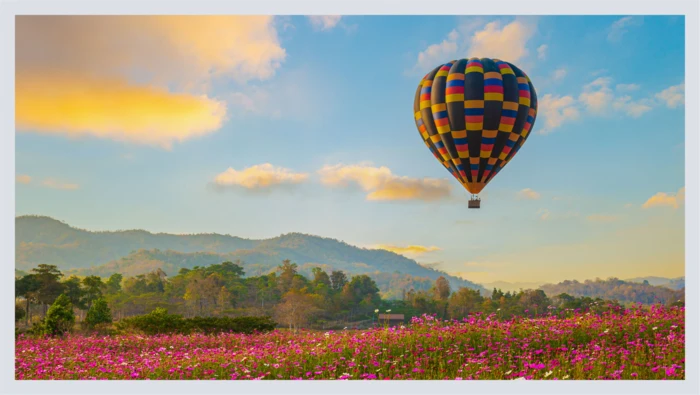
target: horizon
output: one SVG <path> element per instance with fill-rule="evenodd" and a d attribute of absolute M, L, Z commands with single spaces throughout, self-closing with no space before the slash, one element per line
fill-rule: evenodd
<path fill-rule="evenodd" d="M 684 20 L 682 16 L 325 16 L 16 16 L 15 214 L 47 216 L 79 229 L 143 230 L 156 234 L 220 234 L 260 241 L 295 232 L 335 239 L 360 248 L 384 249 L 473 282 L 558 282 L 600 272 L 597 277 L 633 278 L 643 274 L 668 278 L 685 277 Z M 535 87 L 540 105 L 531 136 L 513 161 L 483 190 L 481 210 L 467 210 L 468 193 L 438 164 L 422 142 L 412 115 L 413 96 L 422 76 L 440 63 L 470 56 L 502 58 L 525 70 Z"/>
<path fill-rule="evenodd" d="M 154 235 L 192 236 L 203 235 L 208 235 L 225 236 L 235 238 L 239 238 L 254 241 L 263 241 L 270 240 L 294 234 L 338 241 L 359 249 L 388 251 L 414 261 L 419 265 L 428 269 L 432 269 L 460 278 L 471 281 L 481 286 L 490 285 L 498 283 L 505 283 L 510 285 L 527 284 L 532 284 L 536 287 L 548 284 L 556 284 L 565 281 L 575 281 L 582 282 L 599 280 L 618 279 L 624 281 L 628 281 L 633 279 L 654 277 L 671 280 L 685 278 L 685 275 L 672 277 L 638 274 L 634 277 L 622 278 L 607 276 L 598 276 L 591 278 L 567 278 L 554 281 L 545 281 L 541 280 L 529 281 L 506 281 L 498 279 L 487 282 L 481 282 L 462 277 L 453 273 L 447 272 L 435 266 L 425 265 L 411 257 L 401 253 L 387 249 L 354 245 L 343 240 L 321 235 L 301 233 L 302 232 L 290 232 L 265 238 L 255 239 L 247 238 L 231 234 L 213 233 L 185 233 L 181 234 L 162 232 L 154 232 L 141 228 L 100 230 L 79 228 L 59 219 L 44 215 L 30 214 L 23 214 L 25 215 L 16 216 L 15 219 L 26 218 L 36 218 L 53 220 L 65 225 L 73 229 L 93 233 L 113 233 L 135 231 L 145 232 Z M 179 251 L 184 254 L 197 254 L 193 252 L 188 253 Z M 144 248 L 144 250 L 150 251 L 154 248 Z"/>

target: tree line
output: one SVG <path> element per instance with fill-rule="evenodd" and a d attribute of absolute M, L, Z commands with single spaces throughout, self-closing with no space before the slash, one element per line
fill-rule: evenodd
<path fill-rule="evenodd" d="M 70 306 L 76 321 L 90 326 L 150 313 L 156 309 L 163 309 L 186 318 L 214 317 L 268 316 L 284 327 L 330 329 L 358 325 L 369 325 L 376 321 L 376 311 L 404 314 L 406 318 L 423 314 L 434 314 L 441 318 L 460 319 L 472 313 L 496 314 L 504 318 L 550 314 L 556 311 L 583 309 L 598 310 L 621 307 L 618 302 L 583 296 L 572 296 L 563 292 L 550 298 L 543 290 L 522 290 L 518 292 L 503 292 L 496 288 L 488 295 L 482 295 L 480 291 L 464 287 L 453 290 L 445 277 L 439 277 L 430 289 L 406 289 L 398 300 L 381 299 L 376 282 L 365 274 L 349 277 L 341 270 L 326 271 L 317 267 L 308 278 L 299 273 L 297 264 L 285 259 L 272 273 L 245 278 L 242 263 L 229 261 L 203 267 L 183 268 L 174 276 L 168 276 L 159 268 L 147 274 L 128 277 L 115 273 L 108 277 L 90 276 L 65 276 L 56 266 L 42 264 L 15 280 L 16 308 L 16 322 L 27 329 L 33 323 L 45 323 L 52 317 L 51 310 L 58 300 L 63 312 Z"/>

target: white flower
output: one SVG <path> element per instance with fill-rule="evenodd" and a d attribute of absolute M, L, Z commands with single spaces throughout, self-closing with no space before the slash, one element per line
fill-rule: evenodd
<path fill-rule="evenodd" d="M 610 332 L 609 331 L 609 329 L 607 329 L 603 332 L 606 333 Z"/>
<path fill-rule="evenodd" d="M 656 326 L 651 329 L 654 330 L 654 331 L 658 329 Z"/>
<path fill-rule="evenodd" d="M 497 311 L 500 311 L 501 309 L 502 308 L 498 308 Z"/>
<path fill-rule="evenodd" d="M 379 309 L 375 309 L 375 311 L 373 312 L 378 313 L 379 311 Z"/>
<path fill-rule="evenodd" d="M 571 376 L 568 375 L 564 375 L 566 376 L 562 377 L 562 379 L 567 379 Z"/>
<path fill-rule="evenodd" d="M 517 378 L 513 379 L 515 380 L 525 380 L 525 378 L 523 377 L 519 377 Z"/>
<path fill-rule="evenodd" d="M 512 373 L 512 369 L 506 372 L 504 373 L 507 375 Z"/>
<path fill-rule="evenodd" d="M 544 376 L 545 378 L 549 376 L 554 372 L 550 371 L 547 371 L 549 372 L 546 372 Z"/>
<path fill-rule="evenodd" d="M 386 310 L 387 313 L 392 311 L 390 310 L 392 309 L 390 309 Z"/>

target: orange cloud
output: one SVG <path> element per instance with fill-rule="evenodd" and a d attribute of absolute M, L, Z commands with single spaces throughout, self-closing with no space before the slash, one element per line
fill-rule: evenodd
<path fill-rule="evenodd" d="M 646 209 L 654 207 L 661 207 L 666 206 L 676 208 L 684 204 L 685 192 L 685 187 L 681 187 L 676 194 L 668 194 L 664 192 L 659 192 L 654 195 L 645 202 L 642 207 Z"/>
<path fill-rule="evenodd" d="M 135 86 L 118 79 L 87 79 L 64 74 L 49 74 L 19 73 L 16 79 L 16 96 L 15 117 L 17 129 L 75 137 L 87 135 L 110 139 L 169 147 L 175 141 L 179 142 L 217 130 L 224 120 L 226 109 L 224 103 L 202 96 L 171 93 L 164 89 L 148 86 Z"/>
<path fill-rule="evenodd" d="M 31 176 L 27 175 L 16 175 L 16 182 L 22 184 L 28 184 L 30 183 L 32 179 Z"/>
<path fill-rule="evenodd" d="M 308 174 L 304 173 L 295 173 L 288 169 L 273 166 L 272 164 L 266 163 L 259 165 L 252 166 L 241 170 L 237 170 L 230 168 L 216 176 L 214 182 L 220 186 L 241 186 L 248 189 L 261 189 L 283 184 L 298 184 L 308 180 Z"/>
<path fill-rule="evenodd" d="M 48 178 L 43 181 L 41 185 L 45 187 L 53 189 L 70 190 L 74 190 L 79 189 L 79 185 L 74 183 L 66 183 L 50 178 Z"/>
<path fill-rule="evenodd" d="M 405 246 L 385 245 L 381 244 L 374 247 L 377 249 L 381 249 L 393 252 L 397 254 L 404 255 L 421 255 L 427 253 L 442 250 L 439 248 L 434 246 L 430 246 L 412 245 Z"/>
<path fill-rule="evenodd" d="M 347 186 L 351 183 L 355 183 L 368 193 L 365 199 L 379 201 L 402 200 L 414 200 L 433 201 L 449 197 L 451 190 L 449 183 L 445 180 L 428 178 L 420 179 L 394 175 L 388 167 L 375 167 L 368 165 L 340 165 L 327 165 L 318 171 L 321 177 L 321 182 L 326 185 L 334 187 L 341 186 Z"/>

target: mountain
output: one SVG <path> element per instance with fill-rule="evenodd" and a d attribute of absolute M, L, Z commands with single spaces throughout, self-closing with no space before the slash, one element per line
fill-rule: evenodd
<path fill-rule="evenodd" d="M 594 280 L 586 280 L 583 282 L 566 280 L 557 284 L 545 284 L 540 287 L 548 296 L 552 297 L 564 293 L 574 296 L 586 296 L 594 298 L 599 297 L 603 299 L 616 300 L 622 303 L 636 303 L 649 304 L 658 303 L 667 304 L 684 299 L 684 288 L 676 290 L 665 287 L 648 284 L 620 280 L 616 278 L 612 278 L 605 280 L 598 279 Z"/>
<path fill-rule="evenodd" d="M 485 288 L 491 290 L 495 288 L 500 290 L 504 292 L 516 292 L 522 289 L 537 289 L 544 282 L 514 282 L 498 281 L 488 283 L 481 283 Z"/>
<path fill-rule="evenodd" d="M 677 290 L 681 289 L 685 287 L 685 277 L 671 278 L 660 277 L 652 276 L 646 277 L 640 277 L 624 280 L 629 282 L 640 283 L 647 281 L 649 285 L 665 287 L 671 289 Z"/>
<path fill-rule="evenodd" d="M 487 291 L 482 287 L 472 282 L 420 265 L 415 261 L 389 251 L 359 248 L 337 240 L 298 233 L 285 234 L 271 239 L 253 240 L 227 235 L 212 234 L 176 235 L 135 230 L 96 232 L 75 228 L 49 217 L 23 216 L 16 218 L 16 269 L 26 271 L 42 263 L 55 265 L 63 271 L 83 275 L 94 274 L 105 276 L 118 272 L 127 275 L 142 274 L 161 267 L 168 275 L 175 275 L 180 268 L 189 268 L 228 261 L 240 260 L 247 275 L 251 276 L 263 274 L 275 269 L 285 258 L 298 264 L 301 273 L 309 275 L 313 267 L 319 266 L 327 270 L 344 270 L 348 275 L 367 274 L 376 279 L 383 292 L 391 292 L 395 296 L 403 290 L 397 288 L 397 283 L 423 290 L 440 276 L 445 276 L 453 288 L 466 287 Z"/>

